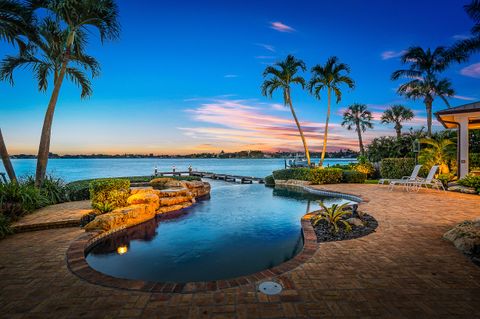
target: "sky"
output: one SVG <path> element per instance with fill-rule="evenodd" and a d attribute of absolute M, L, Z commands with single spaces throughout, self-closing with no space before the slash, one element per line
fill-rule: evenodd
<path fill-rule="evenodd" d="M 91 35 L 88 53 L 101 61 L 102 74 L 93 80 L 93 96 L 85 100 L 80 99 L 80 90 L 69 82 L 64 82 L 56 110 L 52 132 L 51 151 L 58 154 L 124 153 L 185 154 L 205 152 L 252 150 L 275 151 L 301 151 L 302 144 L 289 109 L 283 106 L 281 91 L 269 99 L 261 95 L 262 73 L 265 67 L 292 54 L 306 62 L 308 69 L 334 55 L 351 67 L 351 77 L 357 82 L 354 90 L 344 89 L 342 101 L 333 107 L 329 136 L 328 150 L 358 149 L 357 134 L 341 126 L 341 112 L 352 103 L 366 103 L 374 116 L 374 129 L 363 134 L 368 143 L 373 137 L 394 135 L 393 127 L 379 123 L 380 114 L 390 105 L 400 103 L 415 109 L 416 119 L 405 124 L 404 129 L 426 126 L 424 106 L 421 102 L 407 101 L 395 93 L 401 81 L 390 81 L 390 74 L 401 66 L 399 57 L 406 48 L 415 45 L 426 47 L 447 46 L 469 35 L 472 24 L 462 6 L 470 1 L 460 0 L 385 1 L 381 0 L 291 1 L 138 1 L 118 0 L 122 30 L 120 39 L 102 44 L 96 34 Z M 29 69 L 15 72 L 15 86 L 0 82 L 0 126 L 11 154 L 36 154 L 44 115 L 53 86 L 41 93 Z M 299 87 L 293 87 L 292 100 L 312 151 L 321 151 L 326 113 L 326 94 L 318 101 Z M 480 55 L 473 55 L 468 62 L 451 66 L 442 76 L 450 78 L 457 93 L 449 102 L 454 106 L 480 100 Z M 16 49 L 0 42 L 0 57 L 16 53 Z M 439 100 L 434 102 L 434 111 L 447 107 Z M 441 129 L 440 123 L 434 122 L 434 129 Z M 303 74 L 306 79 L 310 78 L 309 71 Z"/>

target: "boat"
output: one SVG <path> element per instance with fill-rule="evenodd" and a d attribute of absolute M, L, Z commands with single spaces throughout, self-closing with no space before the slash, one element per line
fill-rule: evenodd
<path fill-rule="evenodd" d="M 308 160 L 303 156 L 298 154 L 292 159 L 285 160 L 286 164 L 286 167 L 290 168 L 301 167 L 308 167 Z"/>

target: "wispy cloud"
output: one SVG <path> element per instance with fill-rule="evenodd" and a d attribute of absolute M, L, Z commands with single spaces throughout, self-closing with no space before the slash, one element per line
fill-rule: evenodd
<path fill-rule="evenodd" d="M 259 55 L 261 56 L 257 56 L 254 58 L 259 59 L 274 59 L 277 57 L 273 56 Z"/>
<path fill-rule="evenodd" d="M 235 74 L 227 74 L 223 76 L 225 77 L 223 78 L 236 78 L 239 76 Z"/>
<path fill-rule="evenodd" d="M 470 36 L 465 34 L 455 34 L 457 35 L 453 35 L 452 38 L 452 39 L 457 40 L 464 40 L 470 38 Z"/>
<path fill-rule="evenodd" d="M 256 45 L 261 47 L 271 52 L 276 52 L 276 50 L 274 46 L 272 45 L 260 43 L 256 43 Z"/>
<path fill-rule="evenodd" d="M 388 50 L 390 51 L 385 51 L 381 53 L 381 56 L 382 60 L 388 60 L 393 58 L 397 58 L 401 56 L 407 51 L 403 50 L 399 51 L 394 51 Z"/>
<path fill-rule="evenodd" d="M 269 27 L 280 32 L 292 32 L 297 31 L 292 27 L 287 25 L 281 22 L 276 21 L 278 22 L 271 22 Z"/>
<path fill-rule="evenodd" d="M 477 98 L 465 96 L 459 95 L 454 95 L 453 98 L 461 100 L 469 101 L 473 101 L 478 99 Z"/>
<path fill-rule="evenodd" d="M 298 130 L 290 116 L 286 114 L 281 116 L 274 114 L 270 114 L 272 110 L 278 111 L 287 109 L 280 104 L 260 103 L 250 100 L 238 100 L 217 99 L 207 101 L 192 109 L 187 110 L 193 120 L 201 124 L 195 127 L 179 127 L 190 139 L 201 140 L 203 144 L 212 144 L 212 150 L 216 150 L 214 146 L 232 150 L 251 149 L 253 148 L 267 151 L 290 150 L 298 151 L 302 149 L 302 144 L 298 134 Z M 345 130 L 337 123 L 331 123 L 329 134 L 329 150 L 344 148 L 357 148 L 356 134 Z M 302 127 L 312 149 L 319 150 L 322 145 L 322 139 L 324 123 L 308 121 L 302 121 Z"/>
<path fill-rule="evenodd" d="M 464 76 L 476 78 L 480 78 L 480 63 L 476 63 L 471 65 L 470 65 L 460 70 L 460 74 L 464 75 Z"/>

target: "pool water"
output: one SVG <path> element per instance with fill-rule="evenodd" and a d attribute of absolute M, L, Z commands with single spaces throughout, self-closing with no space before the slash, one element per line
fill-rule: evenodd
<path fill-rule="evenodd" d="M 303 244 L 300 220 L 305 213 L 318 209 L 318 201 L 322 200 L 328 205 L 347 202 L 344 199 L 314 195 L 298 190 L 279 188 L 272 189 L 259 184 L 243 185 L 216 181 L 212 181 L 211 199 L 200 201 L 174 218 L 165 219 L 160 216 L 147 222 L 117 233 L 101 241 L 90 250 L 86 259 L 90 266 L 98 271 L 115 277 L 129 279 L 166 282 L 178 282 L 207 281 L 225 279 L 246 275 L 271 268 L 292 258 L 302 250 Z"/>

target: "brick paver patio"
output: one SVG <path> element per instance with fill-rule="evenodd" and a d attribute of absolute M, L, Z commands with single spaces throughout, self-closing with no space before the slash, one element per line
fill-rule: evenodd
<path fill-rule="evenodd" d="M 441 239 L 442 234 L 457 222 L 480 216 L 480 196 L 424 190 L 418 193 L 408 193 L 398 190 L 390 192 L 387 187 L 375 185 L 329 185 L 323 188 L 364 196 L 370 201 L 361 205 L 361 209 L 373 215 L 380 222 L 377 232 L 356 240 L 321 244 L 314 256 L 306 263 L 278 278 L 286 288 L 280 296 L 268 297 L 256 292 L 253 285 L 216 291 L 191 294 L 156 294 L 108 288 L 88 283 L 71 274 L 65 263 L 65 254 L 71 242 L 84 232 L 77 228 L 55 229 L 16 234 L 0 242 L 0 318 L 247 318 L 300 318 L 367 317 L 411 318 L 434 317 L 469 318 L 480 317 L 480 269 L 447 242 Z"/>

